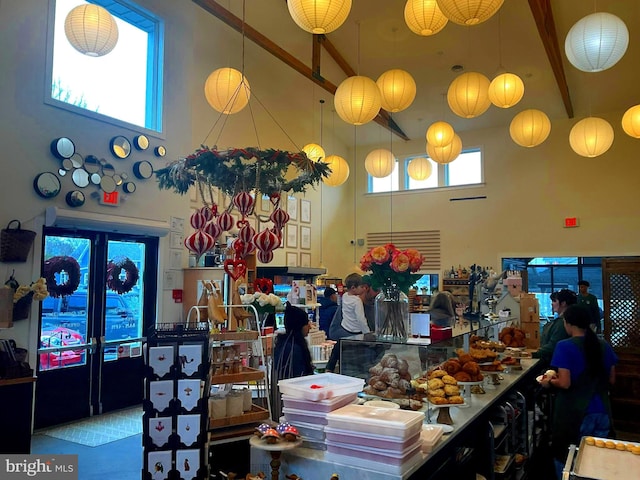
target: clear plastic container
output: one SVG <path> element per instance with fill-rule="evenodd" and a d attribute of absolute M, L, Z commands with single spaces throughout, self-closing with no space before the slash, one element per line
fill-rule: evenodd
<path fill-rule="evenodd" d="M 382 449 L 377 449 L 354 445 L 337 443 L 331 442 L 327 440 L 327 451 L 336 454 L 346 456 L 356 457 L 360 459 L 377 463 L 381 463 L 396 466 L 400 466 L 409 458 L 415 454 L 420 452 L 421 446 L 419 441 L 407 447 L 401 452 L 393 452 Z M 370 468 L 376 470 L 372 465 Z"/>
<path fill-rule="evenodd" d="M 325 434 L 325 426 L 323 425 L 301 422 L 296 422 L 292 424 L 298 429 L 300 435 L 304 438 L 311 439 L 317 441 L 324 441 L 326 437 Z M 286 421 L 286 419 L 283 420 Z"/>
<path fill-rule="evenodd" d="M 379 408 L 356 405 L 348 405 L 326 414 L 328 425 L 333 428 L 363 433 L 390 436 L 403 439 L 410 438 L 420 432 L 425 416 L 423 412 L 418 412 L 396 409 Z"/>
<path fill-rule="evenodd" d="M 326 416 L 327 416 L 327 412 L 317 412 L 306 410 L 291 409 L 283 406 L 283 413 L 287 421 L 295 425 L 296 425 L 300 422 L 313 424 L 325 426 L 328 422 Z"/>
<path fill-rule="evenodd" d="M 301 410 L 308 410 L 320 412 L 329 412 L 337 409 L 354 402 L 357 398 L 357 393 L 348 393 L 350 394 L 335 397 L 326 400 L 312 401 L 286 395 L 282 395 L 283 407 Z"/>
<path fill-rule="evenodd" d="M 384 449 L 391 452 L 402 452 L 409 447 L 420 442 L 420 434 L 419 432 L 412 436 L 405 439 L 391 436 L 378 435 L 370 433 L 363 435 L 362 433 L 335 428 L 326 426 L 324 430 L 327 441 L 335 443 L 345 444 L 357 446 L 365 446 L 363 447 Z"/>
<path fill-rule="evenodd" d="M 323 374 L 311 375 L 278 381 L 278 384 L 281 394 L 297 398 L 314 401 L 324 400 L 332 398 L 362 391 L 364 384 L 364 379 L 331 373 L 321 373 Z"/>
<path fill-rule="evenodd" d="M 420 438 L 422 442 L 422 451 L 426 453 L 430 453 L 434 447 L 443 435 L 443 427 L 436 425 L 423 425 Z"/>

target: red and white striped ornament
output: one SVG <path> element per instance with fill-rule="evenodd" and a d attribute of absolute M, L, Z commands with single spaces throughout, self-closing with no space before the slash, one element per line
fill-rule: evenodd
<path fill-rule="evenodd" d="M 278 248 L 279 243 L 277 235 L 273 233 L 270 229 L 266 229 L 259 233 L 254 236 L 253 242 L 258 250 L 263 252 L 267 251 L 271 251 Z"/>
<path fill-rule="evenodd" d="M 274 224 L 278 229 L 282 229 L 282 227 L 290 220 L 290 215 L 279 207 L 278 206 L 271 214 L 269 218 Z"/>
<path fill-rule="evenodd" d="M 238 192 L 233 198 L 233 202 L 236 207 L 243 217 L 249 215 L 253 212 L 255 203 L 255 199 L 247 192 Z"/>
<path fill-rule="evenodd" d="M 188 236 L 184 240 L 184 244 L 187 249 L 192 252 L 196 255 L 198 259 L 206 252 L 214 247 L 215 241 L 212 236 L 202 230 L 198 230 Z"/>
<path fill-rule="evenodd" d="M 203 228 L 207 221 L 205 215 L 200 211 L 195 211 L 190 217 L 190 223 L 193 228 L 197 230 L 199 230 Z"/>
<path fill-rule="evenodd" d="M 223 231 L 229 231 L 233 228 L 234 224 L 234 220 L 232 215 L 229 213 L 225 211 L 218 217 L 217 222 L 220 227 Z"/>

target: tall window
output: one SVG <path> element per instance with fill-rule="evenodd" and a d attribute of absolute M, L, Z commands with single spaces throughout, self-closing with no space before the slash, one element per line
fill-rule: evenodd
<path fill-rule="evenodd" d="M 80 0 L 55 0 L 53 47 L 50 51 L 51 89 L 46 102 L 95 118 L 116 120 L 158 132 L 162 131 L 162 108 L 163 34 L 164 24 L 159 18 L 128 0 L 94 0 L 87 2 Z M 117 46 L 109 53 L 100 57 L 90 57 L 79 52 L 71 46 L 64 33 L 64 22 L 71 9 L 84 3 L 95 3 L 109 10 L 117 23 L 119 35 Z"/>
<path fill-rule="evenodd" d="M 396 160 L 392 173 L 388 176 L 383 178 L 379 178 L 368 175 L 368 192 L 371 193 L 387 192 L 392 191 L 398 191 L 399 187 L 399 172 L 398 163 Z"/>

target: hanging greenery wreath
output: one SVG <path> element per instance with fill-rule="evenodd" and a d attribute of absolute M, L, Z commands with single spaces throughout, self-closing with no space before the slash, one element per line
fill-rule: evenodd
<path fill-rule="evenodd" d="M 136 284 L 139 278 L 139 272 L 134 262 L 127 257 L 117 257 L 107 263 L 107 277 L 106 282 L 109 289 L 120 294 L 129 293 Z M 124 281 L 120 279 L 120 273 L 124 270 L 126 274 Z"/>
<path fill-rule="evenodd" d="M 67 256 L 55 256 L 44 262 L 43 276 L 46 280 L 46 284 L 49 295 L 55 298 L 69 295 L 75 292 L 79 285 L 81 272 L 80 271 L 80 266 L 75 258 Z M 66 271 L 68 277 L 66 282 L 58 285 L 55 275 L 60 273 Z"/>
<path fill-rule="evenodd" d="M 260 150 L 256 148 L 234 149 L 219 152 L 216 148 L 202 147 L 186 157 L 172 162 L 166 167 L 155 171 L 161 189 L 172 189 L 178 193 L 185 194 L 191 186 L 199 182 L 216 187 L 226 194 L 231 196 L 240 191 L 254 190 L 258 194 L 263 194 L 271 196 L 280 192 L 304 192 L 309 185 L 315 185 L 330 175 L 331 171 L 327 163 L 311 161 L 304 152 L 296 153 L 274 149 Z M 295 166 L 300 174 L 288 181 L 285 177 L 290 166 Z"/>

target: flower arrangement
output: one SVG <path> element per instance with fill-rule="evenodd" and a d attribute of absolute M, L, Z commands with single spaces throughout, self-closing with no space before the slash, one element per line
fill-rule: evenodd
<path fill-rule="evenodd" d="M 14 290 L 13 301 L 15 305 L 19 300 L 28 296 L 31 296 L 33 300 L 41 301 L 48 297 L 49 295 L 47 288 L 46 280 L 42 277 L 37 280 L 29 285 L 21 285 L 17 286 Z"/>
<path fill-rule="evenodd" d="M 240 296 L 241 301 L 243 305 L 253 305 L 259 313 L 274 313 L 277 307 L 283 305 L 280 297 L 272 293 L 267 294 L 260 292 L 256 292 L 254 293 L 244 294 Z"/>
<path fill-rule="evenodd" d="M 361 257 L 360 264 L 360 268 L 364 271 L 370 271 L 371 284 L 373 288 L 379 289 L 385 286 L 389 287 L 395 284 L 399 290 L 407 293 L 410 288 L 422 276 L 414 273 L 419 270 L 425 258 L 415 249 L 400 250 L 393 244 L 390 243 L 382 246 L 373 247 Z"/>

